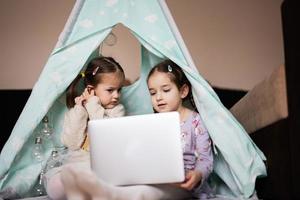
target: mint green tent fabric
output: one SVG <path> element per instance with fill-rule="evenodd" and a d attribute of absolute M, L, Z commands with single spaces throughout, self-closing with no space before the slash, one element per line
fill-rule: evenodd
<path fill-rule="evenodd" d="M 213 141 L 215 153 L 214 173 L 211 178 L 212 184 L 219 194 L 240 199 L 249 197 L 255 192 L 255 181 L 257 177 L 266 175 L 266 170 L 263 162 L 265 158 L 262 152 L 257 148 L 243 128 L 223 105 L 213 90 L 198 72 L 189 65 L 182 51 L 182 47 L 172 32 L 173 27 L 169 26 L 165 13 L 157 0 L 78 0 L 64 29 L 39 78 L 36 83 L 28 100 L 7 142 L 2 150 L 0 158 L 0 191 L 10 189 L 20 196 L 32 196 L 30 192 L 36 181 L 40 171 L 46 163 L 35 163 L 30 155 L 34 143 L 34 139 L 39 133 L 42 118 L 47 115 L 54 129 L 55 141 L 58 141 L 62 128 L 63 117 L 67 109 L 65 103 L 65 91 L 67 87 L 89 60 L 97 54 L 97 48 L 117 23 L 121 23 L 128 28 L 141 44 L 141 73 L 138 81 L 122 90 L 122 102 L 125 106 L 128 115 L 151 113 L 152 109 L 146 83 L 147 74 L 154 65 L 164 59 L 169 58 L 182 67 L 193 87 L 193 94 L 197 107 Z M 49 142 L 44 144 L 46 158 L 54 147 Z"/>

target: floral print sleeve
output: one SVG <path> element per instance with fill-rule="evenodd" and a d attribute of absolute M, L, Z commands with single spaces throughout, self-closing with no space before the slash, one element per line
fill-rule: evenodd
<path fill-rule="evenodd" d="M 194 129 L 195 152 L 196 156 L 195 170 L 197 170 L 201 172 L 202 176 L 202 183 L 206 180 L 212 171 L 213 169 L 213 157 L 211 141 L 207 130 L 200 117 L 198 113 L 197 113 L 193 119 L 192 124 L 192 125 Z"/>

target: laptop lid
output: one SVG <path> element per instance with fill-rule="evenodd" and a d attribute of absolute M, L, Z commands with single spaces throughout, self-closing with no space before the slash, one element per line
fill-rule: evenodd
<path fill-rule="evenodd" d="M 167 113 L 162 113 L 130 116 L 97 120 L 90 120 L 88 123 L 88 130 L 90 141 L 91 165 L 93 171 L 103 180 L 111 184 L 116 185 L 151 184 L 182 182 L 184 179 L 184 170 L 183 157 L 180 134 L 180 121 L 178 112 L 169 112 Z"/>

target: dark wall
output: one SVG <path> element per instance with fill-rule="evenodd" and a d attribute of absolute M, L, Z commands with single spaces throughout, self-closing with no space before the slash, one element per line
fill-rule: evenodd
<path fill-rule="evenodd" d="M 229 109 L 243 97 L 247 92 L 248 91 L 242 90 L 234 90 L 217 87 L 213 87 L 214 90 L 217 94 L 224 106 L 228 109 Z"/>
<path fill-rule="evenodd" d="M 258 195 L 260 199 L 292 199 L 291 188 L 291 178 L 292 174 L 290 170 L 290 164 L 291 160 L 289 148 L 290 142 L 287 138 L 287 132 L 289 125 L 289 119 L 285 119 L 277 122 L 271 125 L 257 131 L 251 134 L 250 135 L 253 140 L 256 144 L 264 153 L 267 159 L 266 165 L 267 167 L 267 177 L 257 179 L 256 188 Z"/>
<path fill-rule="evenodd" d="M 281 9 L 282 13 L 283 37 L 284 41 L 285 65 L 288 102 L 288 110 L 289 114 L 288 118 L 275 123 L 252 134 L 251 136 L 260 149 L 264 152 L 267 158 L 267 167 L 268 177 L 257 180 L 257 189 L 260 198 L 267 199 L 300 199 L 299 185 L 300 173 L 300 118 L 300 84 L 299 80 L 300 70 L 299 71 L 300 63 L 300 1 L 285 0 L 282 5 Z"/>
<path fill-rule="evenodd" d="M 0 148 L 1 150 L 3 146 L 7 140 L 25 104 L 31 92 L 31 90 L 0 90 L 0 103 L 1 107 L 0 114 Z"/>
<path fill-rule="evenodd" d="M 299 120 L 300 112 L 300 83 L 299 79 L 300 71 L 299 69 L 300 65 L 300 1 L 285 0 L 282 5 L 282 19 L 283 29 L 284 49 L 285 57 L 287 88 L 288 97 L 289 115 L 288 128 L 286 131 L 286 140 L 290 141 L 288 147 L 290 158 L 290 167 L 286 170 L 289 170 L 291 174 L 291 180 L 290 184 L 291 188 L 291 199 L 299 199 L 300 197 L 299 187 L 300 173 L 300 162 L 299 158 L 300 150 L 300 118 Z"/>

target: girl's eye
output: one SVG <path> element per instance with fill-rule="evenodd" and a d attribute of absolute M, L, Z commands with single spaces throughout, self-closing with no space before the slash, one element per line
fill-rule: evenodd
<path fill-rule="evenodd" d="M 169 92 L 171 90 L 169 89 L 163 89 L 164 92 Z"/>
<path fill-rule="evenodd" d="M 150 92 L 151 97 L 152 96 L 156 94 L 155 92 Z"/>
<path fill-rule="evenodd" d="M 108 92 L 111 93 L 113 92 L 113 89 L 107 89 Z"/>

